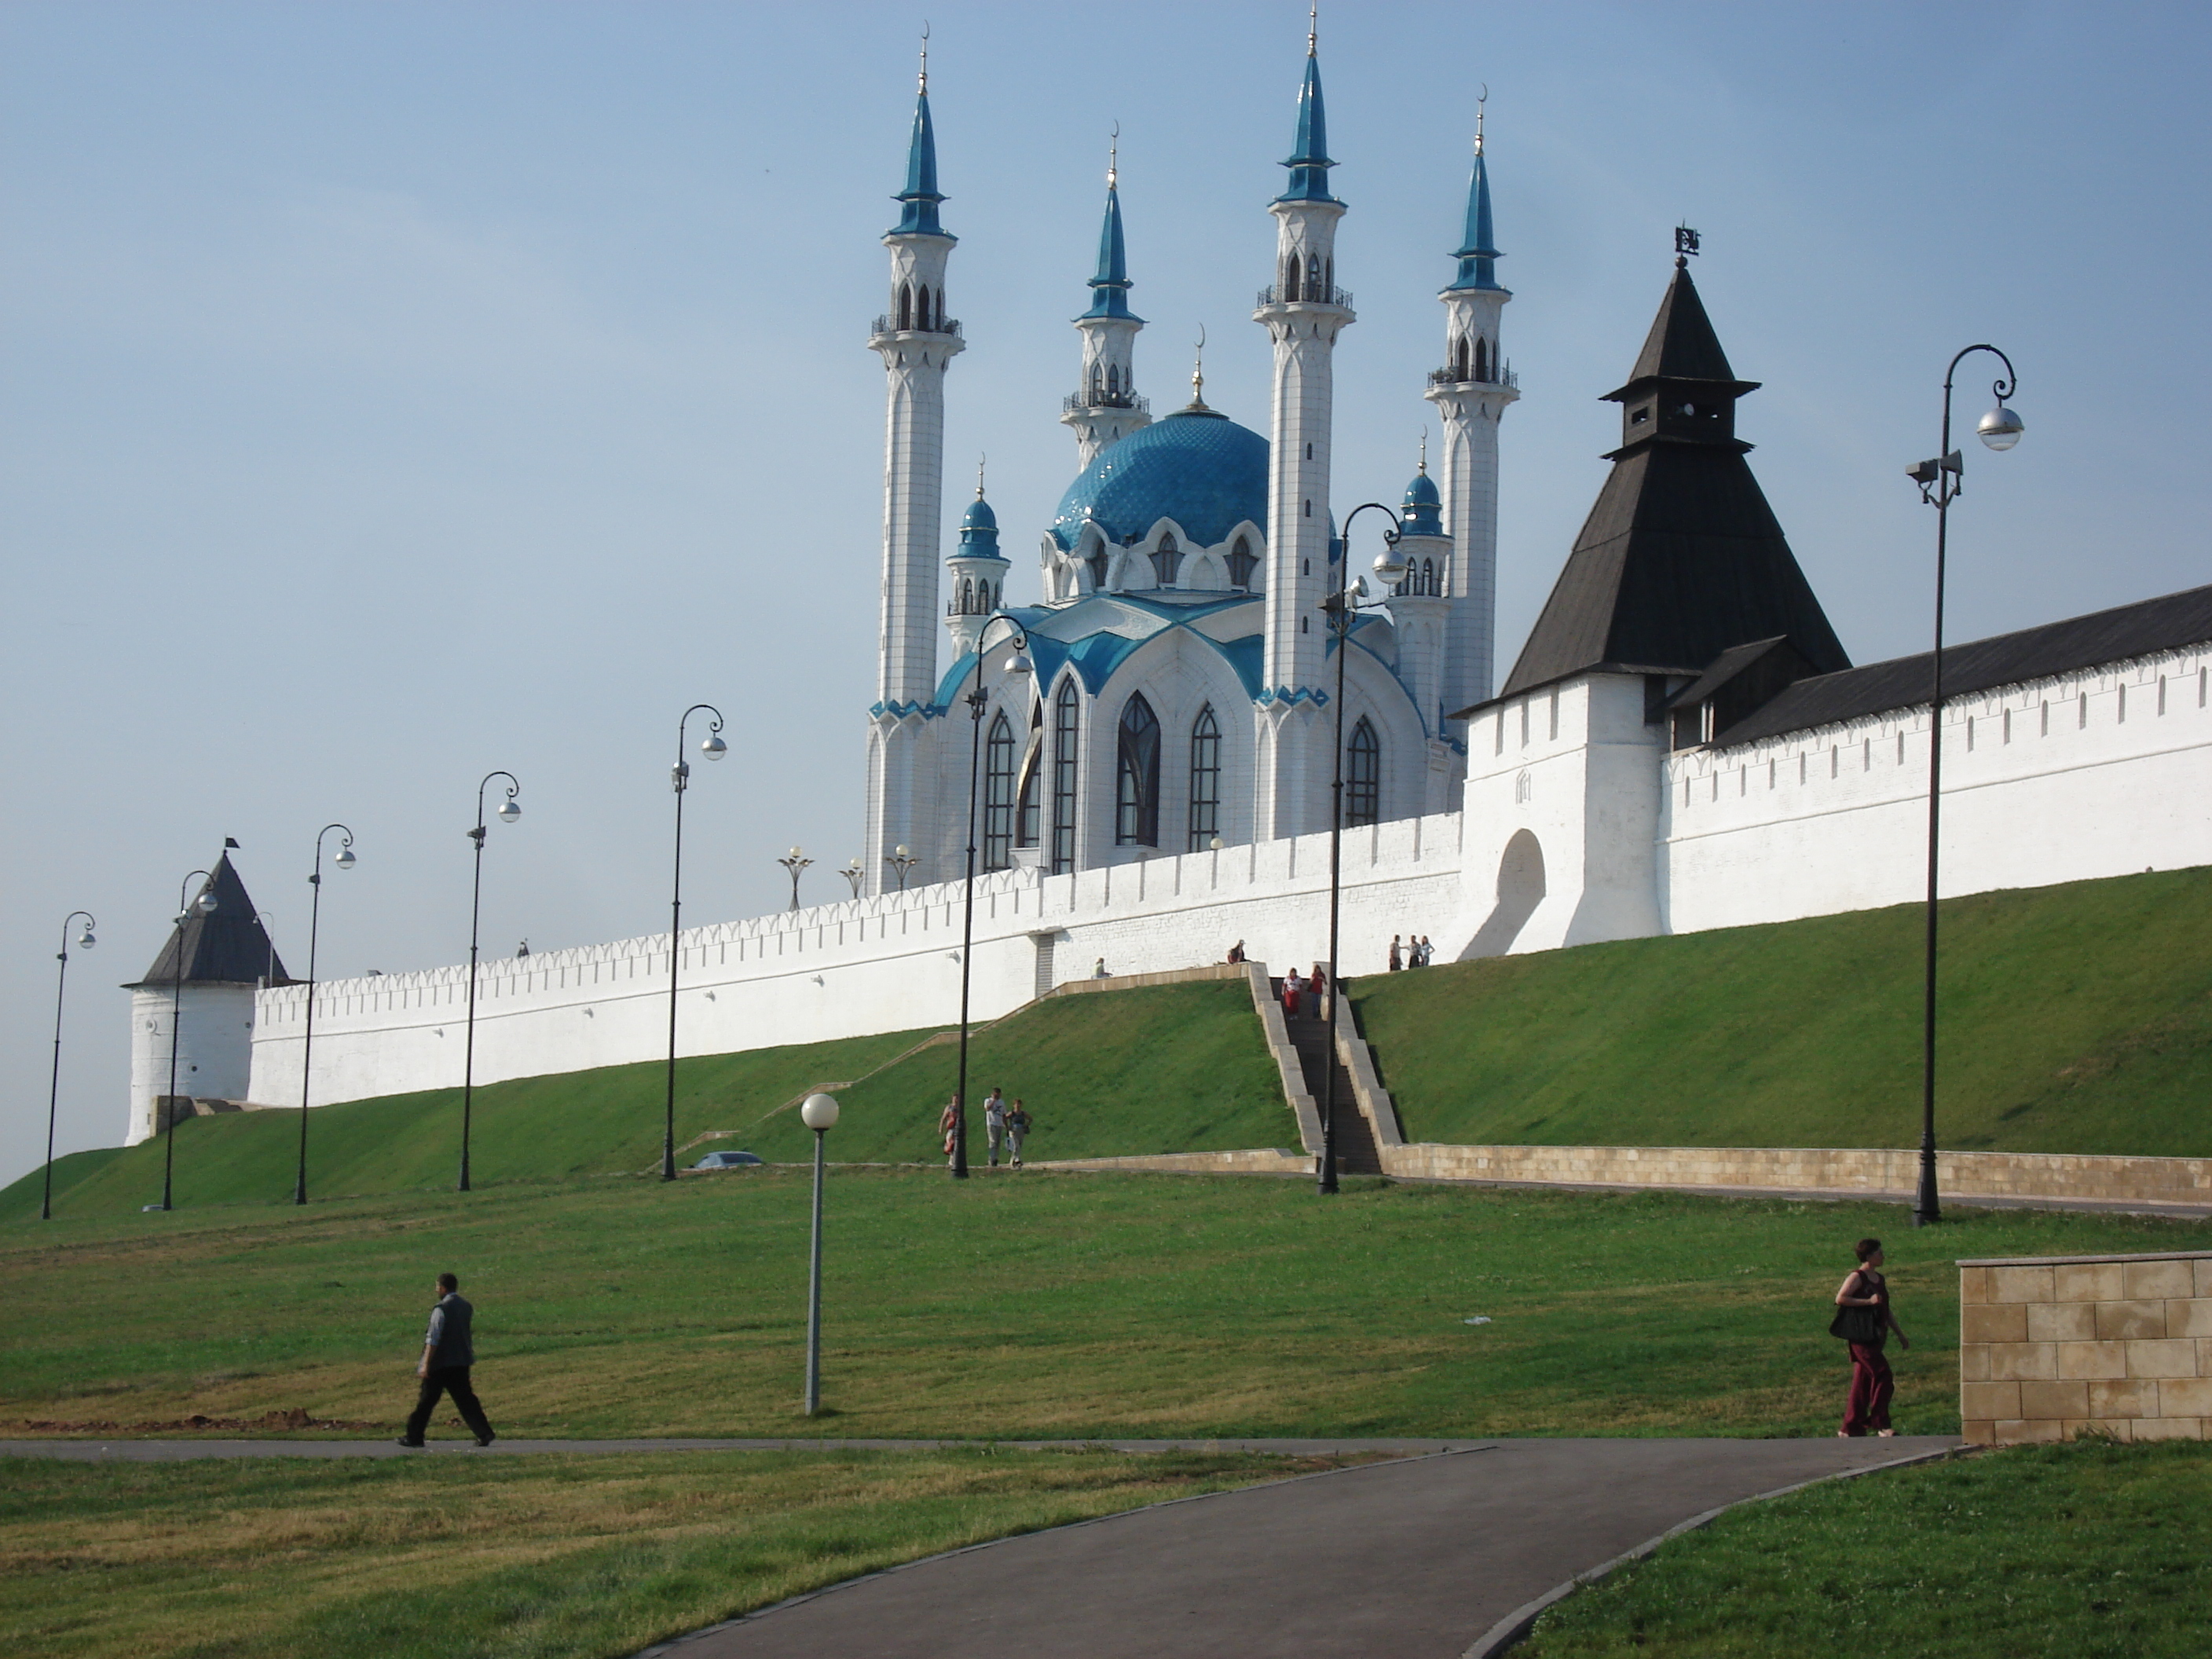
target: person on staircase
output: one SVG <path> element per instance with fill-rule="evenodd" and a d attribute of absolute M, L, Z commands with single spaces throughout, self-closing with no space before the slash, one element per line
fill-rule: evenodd
<path fill-rule="evenodd" d="M 1286 1021 L 1298 1018 L 1302 982 L 1297 969 L 1293 966 L 1287 969 L 1282 983 L 1282 1006 Z"/>

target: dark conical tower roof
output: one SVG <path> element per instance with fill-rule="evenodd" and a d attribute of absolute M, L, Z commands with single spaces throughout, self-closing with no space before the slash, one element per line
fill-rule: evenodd
<path fill-rule="evenodd" d="M 266 975 L 272 983 L 291 982 L 226 851 L 198 892 L 212 892 L 217 905 L 213 915 L 202 915 L 188 902 L 185 920 L 175 927 L 139 984 L 155 990 L 177 983 L 180 956 L 183 983 L 257 983 Z"/>
<path fill-rule="evenodd" d="M 1698 674 L 1732 647 L 1785 637 L 1812 673 L 1833 672 L 1850 663 L 1744 457 L 1751 447 L 1734 436 L 1735 402 L 1757 386 L 1735 378 L 1684 263 L 1680 262 L 1628 383 L 1606 397 L 1623 405 L 1623 444 L 1569 559 L 1500 696 L 1510 696 L 1589 670 Z"/>

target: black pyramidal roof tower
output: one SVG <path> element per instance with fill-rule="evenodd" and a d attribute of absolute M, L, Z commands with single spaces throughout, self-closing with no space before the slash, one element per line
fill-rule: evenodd
<path fill-rule="evenodd" d="M 140 982 L 124 988 L 161 988 L 175 984 L 181 957 L 184 984 L 213 983 L 257 984 L 266 975 L 272 985 L 291 982 L 226 851 L 200 890 L 213 893 L 217 907 L 213 915 L 203 916 L 188 904 L 185 920 L 178 924 Z"/>
<path fill-rule="evenodd" d="M 1802 662 L 1802 672 L 1828 673 L 1850 665 L 1744 457 L 1752 446 L 1735 437 L 1735 403 L 1758 385 L 1735 378 L 1681 258 L 1629 381 L 1605 397 L 1623 405 L 1623 445 L 1606 457 L 1614 464 L 1559 578 L 1499 696 L 1509 696 L 1590 670 L 1698 675 L 1730 647 L 1785 638 Z"/>

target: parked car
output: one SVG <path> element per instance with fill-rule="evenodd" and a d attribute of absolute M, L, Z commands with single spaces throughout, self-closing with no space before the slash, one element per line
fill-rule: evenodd
<path fill-rule="evenodd" d="M 701 1170 L 722 1170 L 762 1165 L 764 1161 L 749 1152 L 738 1151 L 719 1151 L 711 1152 L 702 1158 L 692 1168 Z"/>

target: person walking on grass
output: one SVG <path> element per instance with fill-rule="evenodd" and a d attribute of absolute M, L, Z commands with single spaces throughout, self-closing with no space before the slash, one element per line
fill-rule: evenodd
<path fill-rule="evenodd" d="M 1021 1098 L 1017 1097 L 1006 1117 L 1006 1132 L 1011 1166 L 1015 1169 L 1023 1168 L 1022 1148 L 1025 1139 L 1033 1126 L 1033 1121 L 1026 1110 Z"/>
<path fill-rule="evenodd" d="M 984 1109 L 989 1167 L 996 1168 L 1007 1135 L 1007 1107 L 1000 1089 L 995 1085 L 984 1103 Z"/>
<path fill-rule="evenodd" d="M 948 1103 L 940 1115 L 939 1127 L 943 1151 L 949 1168 L 953 1166 L 957 1154 L 956 1149 L 959 1131 L 960 1098 L 957 1092 Z"/>
<path fill-rule="evenodd" d="M 1838 1312 L 1831 1330 L 1848 1340 L 1851 1367 L 1846 1412 L 1838 1437 L 1862 1437 L 1870 1430 L 1883 1438 L 1894 1436 L 1888 1413 L 1895 1384 L 1883 1351 L 1887 1332 L 1895 1331 L 1902 1348 L 1908 1351 L 1911 1345 L 1891 1310 L 1885 1278 L 1880 1271 L 1885 1259 L 1880 1240 L 1869 1237 L 1859 1240 L 1854 1249 L 1859 1264 L 1844 1280 L 1834 1298 Z"/>
<path fill-rule="evenodd" d="M 472 1306 L 458 1293 L 458 1279 L 453 1273 L 441 1273 L 436 1278 L 437 1297 L 430 1315 L 422 1357 L 416 1370 L 420 1382 L 419 1397 L 398 1443 L 416 1449 L 425 1445 L 424 1433 L 441 1395 L 448 1395 L 480 1447 L 489 1447 L 496 1437 L 471 1384 L 473 1358 L 471 1334 Z"/>

